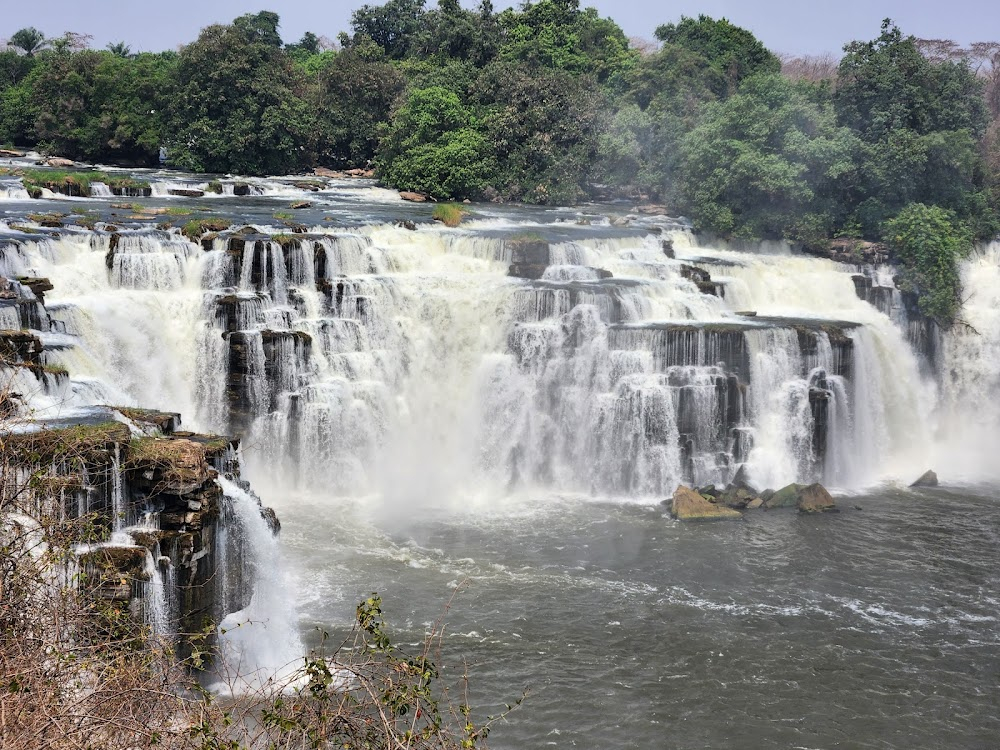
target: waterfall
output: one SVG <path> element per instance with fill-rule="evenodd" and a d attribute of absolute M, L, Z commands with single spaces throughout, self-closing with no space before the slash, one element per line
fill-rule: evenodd
<path fill-rule="evenodd" d="M 1000 433 L 1000 296 L 1000 242 L 994 242 L 976 251 L 961 267 L 964 301 L 957 323 L 942 338 L 942 355 L 939 369 L 942 392 L 941 405 L 941 438 L 944 461 L 949 470 L 944 476 L 965 481 L 988 481 L 1000 478 L 1000 468 L 994 458 L 997 437 Z"/>
<path fill-rule="evenodd" d="M 532 225 L 532 232 L 554 232 L 552 240 L 530 240 L 542 269 L 535 281 L 506 275 L 518 252 L 519 225 L 486 221 L 456 230 L 375 225 L 277 237 L 254 228 L 216 237 L 206 250 L 175 233 L 145 229 L 20 239 L 3 252 L 3 263 L 22 275 L 46 276 L 54 285 L 49 302 L 54 333 L 45 358 L 72 373 L 66 390 L 77 403 L 141 404 L 183 412 L 194 428 L 241 432 L 245 436 L 247 472 L 266 489 L 293 487 L 378 496 L 387 507 L 411 504 L 415 490 L 429 506 L 482 491 L 498 496 L 517 486 L 545 485 L 575 492 L 661 496 L 680 483 L 726 483 L 743 463 L 761 487 L 820 478 L 846 489 L 910 475 L 931 460 L 935 395 L 908 343 L 896 303 L 885 305 L 844 265 L 793 255 L 781 244 L 760 255 L 702 243 L 687 231 L 600 237 L 607 229 Z M 948 398 L 958 404 L 972 385 L 952 379 Z M 874 269 L 870 287 L 890 290 L 884 269 Z M 663 253 L 663 237 L 671 240 L 675 259 Z"/>
<path fill-rule="evenodd" d="M 96 181 L 90 183 L 90 197 L 97 198 L 112 198 L 114 195 L 110 187 L 102 182 Z"/>
<path fill-rule="evenodd" d="M 244 607 L 227 615 L 219 625 L 221 653 L 225 663 L 219 669 L 222 682 L 231 681 L 226 688 L 236 691 L 290 671 L 297 667 L 304 650 L 298 635 L 295 608 L 289 600 L 277 536 L 262 515 L 259 499 L 235 481 L 219 477 L 229 522 L 224 525 L 225 537 L 220 542 L 221 568 L 230 579 L 223 581 L 224 597 L 232 599 L 235 595 L 249 599 Z M 241 594 L 233 591 L 235 582 L 231 577 L 238 570 L 243 583 L 252 589 Z"/>

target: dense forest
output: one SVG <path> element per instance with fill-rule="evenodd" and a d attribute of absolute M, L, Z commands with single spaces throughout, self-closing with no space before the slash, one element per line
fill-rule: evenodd
<path fill-rule="evenodd" d="M 282 42 L 277 13 L 263 12 L 205 28 L 196 40 L 174 52 L 132 54 L 124 42 L 93 51 L 77 33 L 49 40 L 32 27 L 15 32 L 0 55 L 0 141 L 89 162 L 155 166 L 164 146 L 171 166 L 201 172 L 276 174 L 299 172 L 319 165 L 337 168 L 372 166 L 385 184 L 443 199 L 464 198 L 567 205 L 593 196 L 643 198 L 689 217 L 698 229 L 732 237 L 782 238 L 817 246 L 837 236 L 886 241 L 905 272 L 903 282 L 920 291 L 924 312 L 944 323 L 954 318 L 959 287 L 953 257 L 1000 228 L 1000 43 L 980 43 L 964 49 L 943 40 L 916 40 L 886 19 L 876 39 L 848 44 L 841 59 L 779 59 L 749 32 L 722 19 L 684 17 L 655 29 L 656 44 L 629 40 L 618 25 L 575 0 L 539 0 L 497 13 L 489 0 L 470 11 L 454 0 L 390 0 L 358 9 L 336 43 L 310 32 L 294 43 Z"/>

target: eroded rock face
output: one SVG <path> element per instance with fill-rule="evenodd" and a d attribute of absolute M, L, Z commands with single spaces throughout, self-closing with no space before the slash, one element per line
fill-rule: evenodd
<path fill-rule="evenodd" d="M 692 521 L 697 520 L 732 520 L 741 519 L 742 515 L 737 511 L 719 504 L 711 502 L 691 488 L 681 485 L 675 490 L 671 504 L 671 515 L 678 520 Z"/>

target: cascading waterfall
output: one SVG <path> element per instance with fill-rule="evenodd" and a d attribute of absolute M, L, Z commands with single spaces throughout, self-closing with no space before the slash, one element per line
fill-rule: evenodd
<path fill-rule="evenodd" d="M 961 320 L 942 338 L 942 355 L 939 367 L 942 387 L 940 440 L 947 464 L 957 479 L 972 481 L 996 480 L 1000 475 L 1000 470 L 993 456 L 1000 429 L 1000 283 L 1000 242 L 994 242 L 976 251 L 962 266 L 963 293 L 965 300 L 960 315 Z"/>
<path fill-rule="evenodd" d="M 15 391 L 29 395 L 37 416 L 63 416 L 72 408 L 111 403 L 180 411 L 193 429 L 242 437 L 245 474 L 266 498 L 347 495 L 354 506 L 390 521 L 457 509 L 494 508 L 505 498 L 579 494 L 660 501 L 680 483 L 725 485 L 741 469 L 757 488 L 818 480 L 849 492 L 887 480 L 909 482 L 929 467 L 969 482 L 997 477 L 984 455 L 1000 428 L 1000 245 L 990 245 L 964 263 L 965 322 L 941 337 L 936 359 L 913 350 L 926 329 L 912 319 L 887 267 L 856 269 L 794 254 L 780 243 L 753 253 L 702 242 L 683 229 L 583 227 L 548 220 L 477 219 L 454 229 L 376 224 L 350 229 L 320 225 L 292 234 L 267 225 L 237 228 L 193 244 L 176 230 L 113 227 L 35 234 L 0 225 L 0 274 L 15 278 L 0 298 L 0 330 L 27 328 L 38 335 L 38 362 L 4 372 Z M 222 621 L 223 681 L 239 672 L 249 685 L 294 665 L 302 653 L 275 537 L 256 497 L 240 482 L 220 478 L 223 492 L 215 590 Z M 177 618 L 168 595 L 181 575 L 154 551 L 145 561 L 145 615 L 156 634 L 167 634 Z M 80 514 L 110 506 L 117 545 L 146 522 L 128 517 L 120 478 L 105 491 L 75 496 Z M 53 283 L 43 308 L 29 284 L 41 276 Z M 287 184 L 254 182 L 249 192 L 283 194 Z M 176 182 L 152 187 L 166 196 Z M 940 392 L 929 376 L 936 365 Z"/>
<path fill-rule="evenodd" d="M 223 619 L 219 626 L 221 649 L 225 664 L 220 666 L 220 678 L 229 690 L 237 691 L 269 679 L 275 675 L 290 672 L 297 666 L 304 649 L 298 635 L 294 607 L 289 606 L 286 581 L 280 561 L 282 555 L 275 532 L 263 517 L 259 500 L 243 486 L 221 476 L 219 482 L 223 489 L 225 510 L 229 523 L 224 525 L 225 537 L 221 542 L 220 565 L 223 571 L 223 595 L 230 607 L 237 603 L 235 598 L 248 582 L 252 582 L 252 591 L 246 604 Z M 242 580 L 238 583 L 232 579 L 237 572 Z"/>
<path fill-rule="evenodd" d="M 66 340 L 46 355 L 74 375 L 69 387 L 77 401 L 154 404 L 190 414 L 196 428 L 245 431 L 250 472 L 266 482 L 411 501 L 415 486 L 431 504 L 486 486 L 501 494 L 518 485 L 547 484 L 567 491 L 667 495 L 678 482 L 726 483 L 742 463 L 761 487 L 820 477 L 846 488 L 913 471 L 928 455 L 923 441 L 901 436 L 928 435 L 934 396 L 901 332 L 891 318 L 858 297 L 851 274 L 833 263 L 775 252 L 761 256 L 699 245 L 684 230 L 669 233 L 678 259 L 666 257 L 655 234 L 543 242 L 545 268 L 536 282 L 506 276 L 517 247 L 486 223 L 461 230 L 372 226 L 354 233 L 323 231 L 277 238 L 255 230 L 217 237 L 206 251 L 175 233 L 146 230 L 65 234 L 58 238 L 26 239 L 4 257 L 22 275 L 43 275 L 53 280 L 52 318 Z M 691 264 L 712 274 L 711 285 L 692 282 Z"/>

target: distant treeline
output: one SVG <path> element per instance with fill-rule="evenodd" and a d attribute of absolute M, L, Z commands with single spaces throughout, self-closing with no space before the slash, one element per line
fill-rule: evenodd
<path fill-rule="evenodd" d="M 886 240 L 890 221 L 947 222 L 963 242 L 994 235 L 1000 227 L 1000 44 L 983 43 L 966 50 L 941 40 L 923 41 L 905 36 L 887 19 L 876 39 L 848 44 L 841 59 L 778 59 L 747 30 L 703 15 L 656 27 L 657 45 L 630 42 L 618 25 L 575 0 L 538 0 L 496 14 L 489 0 L 470 11 L 449 0 L 428 10 L 425 0 L 391 0 L 354 11 L 350 34 L 341 33 L 335 45 L 310 32 L 295 44 L 282 43 L 278 15 L 266 11 L 207 28 L 179 52 L 131 54 L 124 42 L 100 51 L 85 49 L 78 34 L 47 41 L 32 28 L 16 32 L 0 58 L 0 140 L 87 161 L 154 164 L 163 145 L 173 166 L 197 171 L 269 174 L 296 172 L 318 165 L 340 168 L 373 165 L 384 183 L 441 198 L 488 198 L 540 203 L 572 203 L 594 194 L 646 197 L 692 218 L 698 227 L 725 235 L 819 242 L 837 234 Z"/>

